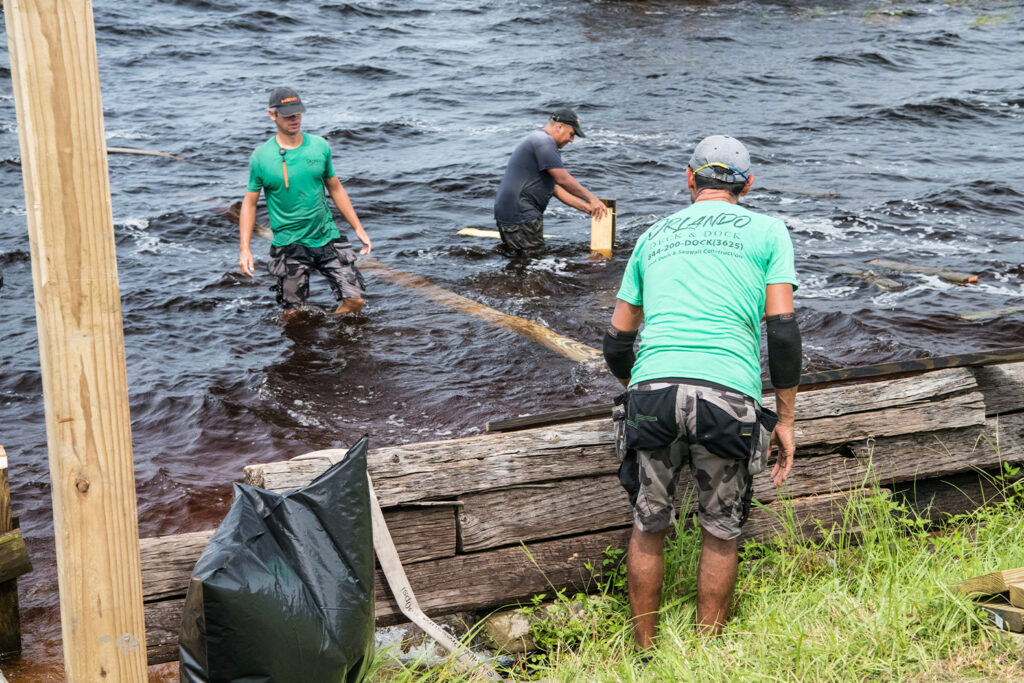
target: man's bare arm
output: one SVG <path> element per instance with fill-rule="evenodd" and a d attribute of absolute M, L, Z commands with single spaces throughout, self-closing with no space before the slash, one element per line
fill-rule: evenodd
<path fill-rule="evenodd" d="M 558 187 L 586 202 L 586 209 L 581 209 L 593 217 L 599 219 L 603 217 L 608 208 L 598 198 L 585 188 L 567 171 L 563 168 L 556 169 L 546 169 L 555 181 Z"/>
<path fill-rule="evenodd" d="M 253 192 L 247 191 L 242 201 L 239 216 L 240 242 L 239 267 L 242 273 L 254 279 L 254 264 L 251 249 L 251 239 L 255 222 L 255 216 L 259 192 Z"/>
<path fill-rule="evenodd" d="M 365 255 L 370 253 L 372 249 L 372 244 L 360 221 L 346 192 L 336 175 L 327 179 L 325 183 L 328 192 L 339 211 L 346 220 L 352 227 L 363 246 L 359 254 Z"/>
<path fill-rule="evenodd" d="M 799 332 L 795 322 L 792 285 L 785 283 L 767 285 L 766 290 L 765 317 L 769 319 L 785 318 L 787 324 L 791 324 L 793 328 L 787 331 L 787 339 L 784 345 L 774 341 L 769 331 L 769 364 L 780 361 L 772 357 L 773 350 L 778 356 L 785 356 L 784 360 L 790 366 L 795 363 L 795 367 L 785 367 L 785 373 L 790 381 L 795 376 L 797 382 L 799 377 L 800 349 Z M 798 387 L 795 383 L 791 386 L 775 387 L 776 409 L 779 415 L 779 421 L 772 435 L 772 444 L 778 448 L 778 457 L 771 474 L 774 485 L 779 486 L 785 481 L 791 470 L 795 453 L 794 423 L 795 419 L 795 403 Z M 769 324 L 776 322 L 771 320 Z"/>

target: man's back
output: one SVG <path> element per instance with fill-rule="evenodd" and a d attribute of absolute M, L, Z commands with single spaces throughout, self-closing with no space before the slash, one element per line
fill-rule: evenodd
<path fill-rule="evenodd" d="M 764 310 L 766 285 L 781 283 L 796 284 L 791 243 L 783 222 L 725 201 L 700 201 L 654 224 L 638 241 L 625 271 L 618 299 L 643 307 L 645 325 L 631 381 L 635 383 L 671 377 L 702 379 L 722 384 L 759 400 L 761 393 L 760 366 L 760 319 Z"/>
<path fill-rule="evenodd" d="M 501 223 L 514 224 L 534 220 L 542 215 L 554 191 L 555 181 L 546 171 L 553 168 L 564 168 L 557 145 L 550 135 L 540 129 L 529 134 L 515 149 L 510 158 L 495 200 L 495 219 Z"/>

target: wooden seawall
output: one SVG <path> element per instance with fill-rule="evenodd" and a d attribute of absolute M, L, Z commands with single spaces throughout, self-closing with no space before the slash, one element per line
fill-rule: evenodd
<path fill-rule="evenodd" d="M 421 606 L 429 615 L 497 607 L 558 586 L 585 587 L 607 547 L 624 548 L 632 518 L 624 492 L 618 486 L 610 420 L 602 418 L 520 431 L 374 449 L 369 452 L 368 467 L 395 542 Z M 755 479 L 755 506 L 743 538 L 768 538 L 778 529 L 778 511 L 786 500 L 800 525 L 812 534 L 821 522 L 828 529 L 852 491 L 860 490 L 873 475 L 894 495 L 904 495 L 933 518 L 978 507 L 987 497 L 979 470 L 997 471 L 1002 462 L 1024 462 L 1024 361 L 983 367 L 939 369 L 914 376 L 837 386 L 826 385 L 800 393 L 797 402 L 797 457 L 787 486 L 776 490 L 765 472 Z M 141 540 L 149 661 L 155 663 L 175 659 L 180 612 L 190 573 L 212 531 Z M 345 454 L 343 450 L 324 450 L 291 460 L 246 467 L 245 482 L 280 492 L 306 484 Z M 376 615 L 380 625 L 404 621 L 378 571 Z"/>

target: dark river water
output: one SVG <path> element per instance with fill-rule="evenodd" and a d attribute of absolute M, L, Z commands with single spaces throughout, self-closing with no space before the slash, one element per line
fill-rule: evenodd
<path fill-rule="evenodd" d="M 239 274 L 237 228 L 221 214 L 244 193 L 249 153 L 272 134 L 265 103 L 269 89 L 286 83 L 299 91 L 308 107 L 303 127 L 331 142 L 335 167 L 372 239 L 376 259 L 494 308 L 546 325 L 563 335 L 598 348 L 634 240 L 656 219 L 688 205 L 683 168 L 696 141 L 711 133 L 733 134 L 750 147 L 756 181 L 746 205 L 786 219 L 795 246 L 806 371 L 1024 344 L 1024 315 L 968 322 L 957 315 L 1024 304 L 1024 2 L 955 0 L 924 2 L 468 2 L 405 0 L 351 3 L 196 0 L 94 0 L 107 144 L 169 152 L 185 160 L 112 154 L 109 159 L 129 382 L 140 532 L 152 536 L 213 527 L 224 513 L 244 464 L 285 459 L 311 450 L 348 445 L 367 432 L 376 446 L 479 434 L 488 420 L 608 402 L 618 384 L 516 334 L 451 310 L 369 273 L 368 305 L 359 319 L 331 319 L 332 300 L 323 280 L 313 279 L 313 312 L 287 328 L 281 324 L 265 270 L 268 242 L 253 240 L 260 277 L 254 282 Z M 13 680 L 59 680 L 62 666 L 43 404 L 23 188 L 6 40 L 0 48 L 0 254 L 3 345 L 0 354 L 0 441 L 9 455 L 14 504 L 36 569 L 20 579 L 25 661 L 4 667 Z M 553 201 L 545 231 L 556 235 L 545 257 L 512 263 L 496 250 L 496 240 L 456 235 L 461 227 L 493 228 L 490 208 L 508 153 L 555 108 L 568 105 L 579 111 L 587 135 L 562 151 L 569 171 L 600 196 L 618 199 L 618 252 L 607 262 L 588 260 L 589 218 Z M 978 274 L 978 283 L 961 287 L 931 275 L 884 272 L 904 286 L 889 292 L 833 269 L 838 263 L 859 267 L 875 257 Z"/>

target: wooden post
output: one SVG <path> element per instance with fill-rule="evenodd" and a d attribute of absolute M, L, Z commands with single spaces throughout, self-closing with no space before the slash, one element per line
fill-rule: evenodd
<path fill-rule="evenodd" d="M 602 219 L 592 219 L 591 236 L 591 253 L 600 255 L 607 258 L 612 256 L 614 242 L 616 234 L 616 224 L 617 202 L 613 199 L 602 200 L 610 208 Z"/>
<path fill-rule="evenodd" d="M 101 98 L 91 2 L 80 0 L 5 0 L 4 6 L 17 117 L 30 244 L 46 418 L 66 681 L 140 681 L 146 679 L 145 641 L 136 506 L 123 335 Z"/>
<path fill-rule="evenodd" d="M 17 578 L 0 583 L 0 659 L 15 657 L 21 653 L 21 638 L 17 584 Z M 13 522 L 10 503 L 6 452 L 0 445 L 0 536 L 13 530 Z"/>

